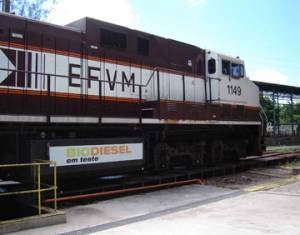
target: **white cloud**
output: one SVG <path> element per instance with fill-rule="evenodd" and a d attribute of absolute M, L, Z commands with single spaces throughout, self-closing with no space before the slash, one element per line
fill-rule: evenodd
<path fill-rule="evenodd" d="M 130 0 L 86 0 L 82 1 L 66 0 L 60 0 L 56 6 L 52 10 L 47 20 L 52 23 L 63 25 L 67 24 L 73 21 L 77 20 L 86 16 L 113 23 L 136 29 L 139 28 L 138 19 L 137 15 L 134 12 L 129 1 Z"/>
<path fill-rule="evenodd" d="M 185 0 L 185 3 L 190 6 L 195 7 L 201 5 L 201 4 L 205 4 L 206 2 L 206 0 Z"/>
<path fill-rule="evenodd" d="M 288 78 L 289 77 L 276 70 L 269 68 L 263 68 L 254 72 L 253 77 L 252 75 L 251 79 L 257 81 L 261 81 L 265 82 L 283 84 L 287 84 Z"/>

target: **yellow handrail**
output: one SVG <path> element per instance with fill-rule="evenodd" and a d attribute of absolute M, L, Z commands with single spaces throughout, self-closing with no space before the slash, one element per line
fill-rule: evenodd
<path fill-rule="evenodd" d="M 8 164 L 0 165 L 0 168 L 18 167 L 32 166 L 45 165 L 50 165 L 56 163 L 53 161 L 49 161 L 47 162 L 40 162 L 28 163 L 12 164 Z"/>
<path fill-rule="evenodd" d="M 31 163 L 9 164 L 0 165 L 0 168 L 24 167 L 33 167 L 34 173 L 34 189 L 22 190 L 21 191 L 5 192 L 0 193 L 0 197 L 2 196 L 6 196 L 19 195 L 24 194 L 37 193 L 38 199 L 37 201 L 38 213 L 40 216 L 42 213 L 42 199 L 41 197 L 43 192 L 52 191 L 53 191 L 54 197 L 54 211 L 58 210 L 57 209 L 57 177 L 56 162 L 54 161 L 42 160 L 38 159 Z M 41 176 L 41 166 L 46 166 L 44 165 L 48 165 L 53 167 L 53 185 L 43 184 L 47 186 L 46 187 L 42 187 Z"/>

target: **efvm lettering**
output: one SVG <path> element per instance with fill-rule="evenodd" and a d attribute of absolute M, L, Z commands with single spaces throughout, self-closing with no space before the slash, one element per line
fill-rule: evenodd
<path fill-rule="evenodd" d="M 122 85 L 122 89 L 123 93 L 125 91 L 125 87 L 129 87 L 128 88 L 132 87 L 132 91 L 135 92 L 135 73 L 130 73 L 129 77 L 128 75 L 125 71 L 111 70 L 110 71 L 107 67 L 105 70 L 105 74 L 106 80 L 104 77 L 104 79 L 108 84 L 109 88 L 111 91 L 115 90 L 116 85 L 120 83 Z M 71 62 L 69 65 L 69 86 L 72 87 L 80 87 L 82 86 L 82 82 L 80 78 L 83 77 L 80 75 L 81 71 L 81 66 L 77 64 L 72 64 Z M 100 75 L 101 69 L 97 67 L 89 66 L 88 65 L 87 72 L 88 70 L 87 79 L 88 88 L 92 88 L 92 81 L 99 81 L 100 79 Z M 94 75 L 98 73 L 98 76 Z"/>

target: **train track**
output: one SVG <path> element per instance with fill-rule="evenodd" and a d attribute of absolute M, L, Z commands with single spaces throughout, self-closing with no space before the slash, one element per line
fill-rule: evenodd
<path fill-rule="evenodd" d="M 59 192 L 58 202 L 65 202 L 83 200 L 95 198 L 99 198 L 103 199 L 140 192 L 142 192 L 183 185 L 195 183 L 201 183 L 203 179 L 216 176 L 220 176 L 232 174 L 248 170 L 257 167 L 264 167 L 284 163 L 295 160 L 296 158 L 300 156 L 300 152 L 291 152 L 285 153 L 273 152 L 269 152 L 259 156 L 252 156 L 244 158 L 235 163 L 225 163 L 218 166 L 193 169 L 174 169 L 167 172 L 156 174 L 144 172 L 143 174 L 138 174 L 122 176 L 95 178 L 88 181 L 81 181 L 83 182 L 76 181 L 76 185 L 72 184 L 64 185 L 65 190 Z M 53 202 L 53 198 L 49 197 L 44 201 L 48 203 Z"/>

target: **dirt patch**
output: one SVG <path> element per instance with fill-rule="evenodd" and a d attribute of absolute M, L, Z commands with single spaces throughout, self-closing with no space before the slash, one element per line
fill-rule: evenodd
<path fill-rule="evenodd" d="M 233 189 L 244 189 L 249 187 L 274 181 L 274 180 L 288 178 L 292 176 L 292 170 L 288 168 L 282 168 L 280 165 L 279 167 L 269 168 L 257 168 L 237 174 L 229 175 L 221 177 L 216 177 L 208 179 L 206 182 L 207 185 L 212 185 L 220 187 L 228 188 Z"/>

